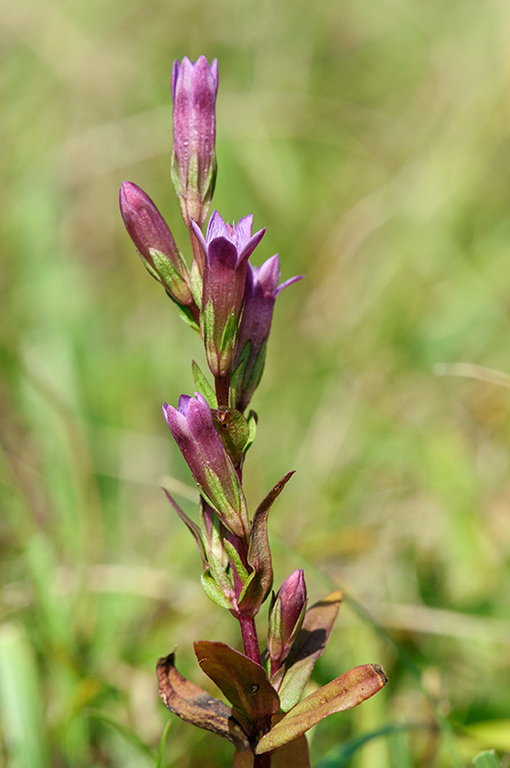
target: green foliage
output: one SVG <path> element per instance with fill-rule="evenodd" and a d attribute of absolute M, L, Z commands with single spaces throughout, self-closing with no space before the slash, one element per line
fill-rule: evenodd
<path fill-rule="evenodd" d="M 252 402 L 261 419 L 245 472 L 250 512 L 284 472 L 297 470 L 269 519 L 277 585 L 296 567 L 305 567 L 311 603 L 329 589 L 344 588 L 374 617 L 375 626 L 347 600 L 312 682 L 320 686 L 358 664 L 381 663 L 391 680 L 384 690 L 353 713 L 334 715 L 317 726 L 311 741 L 312 765 L 334 749 L 394 724 L 421 726 L 363 742 L 349 758 L 355 768 L 421 765 L 433 753 L 436 768 L 468 764 L 481 749 L 508 750 L 510 549 L 509 498 L 510 396 L 499 372 L 509 373 L 510 149 L 508 139 L 510 15 L 507 0 L 409 3 L 222 0 L 165 3 L 140 0 L 79 3 L 20 0 L 2 15 L 4 38 L 2 78 L 0 378 L 1 742 L 7 765 L 53 766 L 134 768 L 148 761 L 110 722 L 87 716 L 91 707 L 129 731 L 156 756 L 168 715 L 157 697 L 154 662 L 178 644 L 185 676 L 203 683 L 191 646 L 199 635 L 240 647 L 235 622 L 203 596 L 197 547 L 159 489 L 167 486 L 190 517 L 197 521 L 195 490 L 161 416 L 160 406 L 195 388 L 186 366 L 191 354 L 204 369 L 199 340 L 180 320 L 171 302 L 145 274 L 123 228 L 116 202 L 121 179 L 132 179 L 158 201 L 188 264 L 191 252 L 169 181 L 171 123 L 170 70 L 174 57 L 205 55 L 219 58 L 217 185 L 213 206 L 231 221 L 253 211 L 255 228 L 268 226 L 259 259 L 279 252 L 283 279 L 304 272 L 307 278 L 278 299 L 263 381 Z M 232 747 L 171 717 L 170 735 L 158 758 L 160 767 L 230 766 Z"/>

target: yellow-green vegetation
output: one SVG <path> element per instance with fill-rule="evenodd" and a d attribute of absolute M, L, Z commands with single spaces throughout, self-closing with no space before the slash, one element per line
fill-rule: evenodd
<path fill-rule="evenodd" d="M 246 462 L 245 481 L 251 512 L 287 470 L 298 470 L 273 510 L 270 528 L 278 585 L 294 568 L 305 567 L 311 603 L 338 587 L 347 595 L 327 651 L 313 674 L 316 686 L 359 664 L 381 663 L 390 679 L 384 691 L 351 713 L 337 714 L 317 726 L 311 739 L 312 762 L 318 766 L 459 768 L 490 747 L 510 754 L 510 46 L 509 0 L 258 0 L 89 0 L 17 0 L 2 7 L 1 149 L 0 456 L 0 753 L 7 768 L 111 768 L 229 766 L 231 746 L 172 717 L 165 746 L 159 744 L 169 714 L 158 699 L 154 662 L 177 646 L 182 674 L 207 687 L 192 651 L 193 639 L 239 643 L 236 622 L 209 602 L 199 583 L 200 563 L 195 544 L 159 489 L 165 484 L 190 516 L 195 516 L 195 490 L 162 416 L 161 405 L 193 391 L 190 354 L 203 366 L 200 344 L 138 261 L 118 213 L 117 192 L 123 178 L 136 182 L 155 200 L 184 252 L 187 238 L 170 182 L 172 61 L 183 56 L 219 59 L 217 209 L 231 221 L 253 211 L 255 229 L 268 226 L 260 258 L 279 252 L 283 279 L 305 272 L 307 276 L 278 300 L 264 379 L 251 405 L 261 414 L 257 437 Z"/>

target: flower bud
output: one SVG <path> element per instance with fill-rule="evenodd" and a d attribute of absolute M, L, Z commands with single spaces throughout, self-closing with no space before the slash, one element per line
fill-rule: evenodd
<path fill-rule="evenodd" d="M 232 366 L 231 385 L 235 393 L 235 407 L 242 413 L 249 403 L 260 381 L 264 367 L 267 346 L 276 298 L 284 288 L 300 279 L 303 276 L 293 277 L 279 286 L 280 268 L 278 255 L 274 255 L 258 268 L 254 268 L 248 263 L 246 277 L 243 312 L 239 330 L 236 355 Z"/>
<path fill-rule="evenodd" d="M 174 104 L 173 123 L 172 179 L 181 205 L 182 212 L 186 225 L 190 227 L 192 218 L 201 228 L 206 219 L 215 184 L 216 171 L 215 140 L 216 123 L 215 118 L 215 106 L 218 84 L 218 71 L 216 59 L 209 65 L 205 57 L 201 55 L 195 64 L 186 57 L 181 62 L 174 61 L 172 77 L 172 95 Z"/>
<path fill-rule="evenodd" d="M 149 196 L 135 184 L 124 181 L 121 186 L 119 200 L 121 212 L 125 226 L 145 266 L 151 275 L 161 283 L 176 302 L 186 307 L 194 304 L 190 289 L 187 269 L 169 228 L 161 214 Z"/>
<path fill-rule="evenodd" d="M 268 651 L 271 662 L 271 676 L 278 669 L 288 653 L 302 622 L 307 600 L 307 595 L 303 570 L 297 569 L 283 583 L 278 592 L 269 617 L 268 640 Z"/>
<path fill-rule="evenodd" d="M 232 463 L 215 428 L 210 408 L 202 395 L 197 393 L 195 398 L 183 394 L 179 399 L 178 410 L 165 403 L 163 410 L 166 421 L 202 493 L 214 508 L 223 524 L 236 536 L 246 539 L 249 532 L 249 521 L 245 497 L 239 479 Z"/>

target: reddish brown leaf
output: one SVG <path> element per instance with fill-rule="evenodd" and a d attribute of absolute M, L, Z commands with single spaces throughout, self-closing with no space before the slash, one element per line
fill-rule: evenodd
<path fill-rule="evenodd" d="M 250 750 L 250 743 L 248 737 L 232 713 L 232 709 L 223 702 L 213 697 L 198 686 L 184 678 L 177 670 L 174 665 L 175 655 L 171 654 L 158 660 L 157 671 L 161 699 L 168 709 L 187 722 L 215 733 L 231 741 L 239 752 Z"/>
<path fill-rule="evenodd" d="M 290 471 L 278 482 L 260 504 L 255 513 L 251 528 L 248 562 L 255 572 L 254 576 L 247 585 L 239 603 L 239 607 L 244 616 L 254 617 L 257 613 L 267 594 L 272 584 L 272 566 L 271 553 L 268 540 L 267 527 L 268 514 L 273 504 L 294 473 Z"/>
<path fill-rule="evenodd" d="M 232 704 L 246 714 L 251 720 L 256 721 L 266 718 L 278 711 L 280 705 L 278 695 L 270 683 L 263 667 L 225 644 L 218 642 L 201 641 L 194 644 L 195 652 L 200 665 L 205 673 L 212 679 Z"/>
<path fill-rule="evenodd" d="M 277 748 L 297 738 L 323 719 L 331 714 L 353 708 L 379 691 L 386 684 L 387 679 L 381 667 L 374 665 L 363 665 L 352 669 L 319 689 L 306 698 L 289 712 L 266 734 L 260 739 L 256 747 L 256 754 L 264 753 Z"/>
<path fill-rule="evenodd" d="M 283 668 L 272 680 L 278 690 L 283 711 L 288 711 L 297 704 L 310 677 L 314 664 L 323 653 L 344 595 L 339 591 L 335 591 L 322 600 L 316 603 L 306 612 L 303 623 Z"/>

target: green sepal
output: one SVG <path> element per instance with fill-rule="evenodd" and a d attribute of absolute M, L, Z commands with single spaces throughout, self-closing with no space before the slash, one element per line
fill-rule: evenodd
<path fill-rule="evenodd" d="M 215 353 L 216 349 L 214 341 L 215 317 L 214 312 L 214 305 L 211 299 L 209 300 L 201 312 L 201 323 L 202 333 L 207 352 L 209 352 L 209 348 L 212 344 Z"/>
<path fill-rule="evenodd" d="M 222 357 L 226 352 L 230 354 L 234 348 L 238 332 L 238 320 L 234 309 L 233 308 L 223 330 L 219 347 L 219 353 Z"/>
<path fill-rule="evenodd" d="M 244 450 L 244 455 L 251 446 L 255 438 L 256 434 L 258 418 L 257 414 L 254 410 L 250 410 L 247 419 L 249 430 L 249 435 Z"/>
<path fill-rule="evenodd" d="M 187 189 L 198 193 L 201 198 L 202 196 L 199 187 L 199 167 L 198 152 L 195 148 L 191 154 L 189 159 L 187 171 Z"/>
<path fill-rule="evenodd" d="M 191 294 L 187 279 L 188 271 L 182 256 L 178 251 L 176 257 L 179 263 L 179 270 L 169 257 L 157 249 L 153 248 L 149 248 L 149 252 L 156 270 L 161 277 L 167 287 L 178 297 L 180 289 L 184 286 L 187 293 Z"/>
<path fill-rule="evenodd" d="M 249 357 L 251 346 L 251 341 L 249 340 L 244 346 L 238 357 L 236 352 L 237 366 L 230 374 L 229 406 L 235 409 L 238 401 L 237 395 L 242 393 L 242 386 L 247 362 Z"/>
<path fill-rule="evenodd" d="M 232 543 L 226 539 L 223 540 L 223 545 L 228 554 L 232 561 L 233 565 L 240 580 L 243 585 L 245 584 L 249 576 L 248 572 L 243 563 L 236 549 Z"/>
<path fill-rule="evenodd" d="M 195 331 L 200 334 L 200 328 L 192 313 L 190 308 L 175 302 L 177 306 L 181 319 L 189 326 Z M 167 295 L 175 301 L 169 292 L 167 290 Z"/>
<path fill-rule="evenodd" d="M 182 197 L 184 193 L 184 189 L 182 187 L 179 169 L 175 149 L 172 149 L 171 157 L 170 170 L 171 179 L 178 199 Z"/>
<path fill-rule="evenodd" d="M 217 475 L 208 466 L 204 467 L 207 480 L 208 499 L 217 512 L 224 525 L 235 535 L 241 538 L 246 538 L 247 532 L 247 511 L 238 478 L 232 465 L 229 462 L 228 466 L 231 483 L 230 486 L 234 496 L 234 504 L 231 503 L 224 491 L 222 483 Z M 203 488 L 204 494 L 207 489 Z"/>
<path fill-rule="evenodd" d="M 217 173 L 217 165 L 216 154 L 213 150 L 213 153 L 207 174 L 202 181 L 200 192 L 205 205 L 209 206 L 213 196 L 215 188 Z"/>
<path fill-rule="evenodd" d="M 271 659 L 279 659 L 283 649 L 284 644 L 283 640 L 282 623 L 282 606 L 281 599 L 277 599 L 271 612 L 269 617 L 268 628 L 268 652 Z"/>
<path fill-rule="evenodd" d="M 224 594 L 216 582 L 211 573 L 209 568 L 204 570 L 201 576 L 201 582 L 206 594 L 214 603 L 223 608 L 230 610 L 233 608 L 232 604 Z"/>
<path fill-rule="evenodd" d="M 202 276 L 197 262 L 194 260 L 192 264 L 191 268 L 189 272 L 190 278 L 190 289 L 194 300 L 196 305 L 200 308 L 202 304 L 203 282 Z"/>
<path fill-rule="evenodd" d="M 144 266 L 150 275 L 155 279 L 161 284 L 163 284 L 163 281 L 161 277 L 150 262 L 138 251 L 137 251 L 141 259 Z"/>
<path fill-rule="evenodd" d="M 267 348 L 267 339 L 265 339 L 253 364 L 249 373 L 249 378 L 244 387 L 252 393 L 255 391 L 259 384 L 264 370 Z"/>
<path fill-rule="evenodd" d="M 197 363 L 193 359 L 192 364 L 192 372 L 195 384 L 199 393 L 202 395 L 211 409 L 218 409 L 218 403 L 216 395 L 214 391 L 205 377 Z"/>

